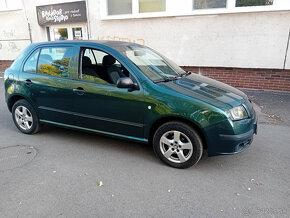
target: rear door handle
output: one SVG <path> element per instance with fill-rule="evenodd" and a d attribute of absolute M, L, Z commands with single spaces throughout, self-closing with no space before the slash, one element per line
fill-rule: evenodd
<path fill-rule="evenodd" d="M 75 92 L 79 95 L 84 95 L 86 91 L 81 87 L 77 87 L 79 88 L 75 88 L 74 87 L 73 92 Z"/>

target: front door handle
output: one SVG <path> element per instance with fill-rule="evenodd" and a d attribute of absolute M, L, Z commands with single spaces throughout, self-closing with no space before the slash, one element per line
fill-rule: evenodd
<path fill-rule="evenodd" d="M 79 95 L 84 95 L 86 91 L 81 87 L 77 87 L 79 88 L 75 88 L 74 87 L 73 92 L 75 92 Z"/>
<path fill-rule="evenodd" d="M 31 80 L 30 79 L 26 79 L 25 82 L 27 86 L 31 86 L 33 84 Z"/>

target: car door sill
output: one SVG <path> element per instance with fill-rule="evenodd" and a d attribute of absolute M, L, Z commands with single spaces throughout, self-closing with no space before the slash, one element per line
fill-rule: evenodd
<path fill-rule="evenodd" d="M 39 109 L 52 111 L 55 112 L 63 113 L 72 115 L 77 116 L 93 119 L 116 123 L 127 125 L 133 126 L 141 128 L 145 127 L 144 126 L 144 124 L 138 123 L 129 122 L 121 120 L 112 119 L 101 117 L 94 116 L 90 115 L 82 114 L 74 112 L 61 110 L 57 109 L 55 109 L 43 106 L 40 106 Z"/>
<path fill-rule="evenodd" d="M 39 121 L 43 123 L 46 123 L 60 126 L 70 128 L 82 130 L 92 132 L 115 137 L 119 137 L 121 138 L 133 140 L 145 143 L 149 142 L 148 141 L 148 139 L 135 137 L 119 134 L 103 131 L 87 128 L 77 126 L 66 124 L 56 122 L 52 121 L 51 121 L 40 119 Z"/>

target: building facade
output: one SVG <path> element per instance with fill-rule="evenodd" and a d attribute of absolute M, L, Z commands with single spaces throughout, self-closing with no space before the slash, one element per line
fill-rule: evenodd
<path fill-rule="evenodd" d="M 165 55 L 187 69 L 219 80 L 237 87 L 290 91 L 290 55 L 288 51 L 290 31 L 290 0 L 284 0 L 134 0 L 88 0 L 84 1 L 62 0 L 0 0 L 0 67 L 5 68 L 19 53 L 23 49 L 31 43 L 40 41 L 81 39 L 86 40 L 117 40 L 134 42 L 151 47 Z"/>

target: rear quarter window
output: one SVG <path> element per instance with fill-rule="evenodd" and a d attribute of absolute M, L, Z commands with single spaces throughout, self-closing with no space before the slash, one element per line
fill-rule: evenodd
<path fill-rule="evenodd" d="M 23 67 L 23 72 L 30 73 L 36 73 L 36 67 L 39 54 L 39 49 L 38 49 L 32 53 L 26 61 Z"/>

